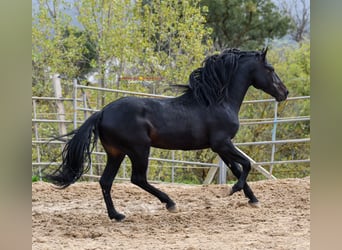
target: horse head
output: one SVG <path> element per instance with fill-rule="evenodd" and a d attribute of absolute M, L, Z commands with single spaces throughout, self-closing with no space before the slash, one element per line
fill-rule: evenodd
<path fill-rule="evenodd" d="M 269 64 L 266 59 L 267 48 L 262 50 L 257 59 L 256 69 L 253 70 L 252 79 L 252 84 L 255 88 L 260 89 L 274 97 L 278 102 L 285 101 L 289 93 L 286 87 L 281 80 L 275 71 L 272 65 Z"/>

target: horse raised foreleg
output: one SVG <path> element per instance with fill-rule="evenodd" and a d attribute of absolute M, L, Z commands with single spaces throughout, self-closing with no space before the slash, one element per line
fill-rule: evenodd
<path fill-rule="evenodd" d="M 258 200 L 255 196 L 252 190 L 246 180 L 246 183 L 244 187 L 243 188 L 244 193 L 247 198 L 249 198 L 249 204 L 254 207 L 256 207 L 259 205 L 259 201 Z M 239 165 L 235 162 L 233 161 L 229 161 L 225 155 L 220 155 L 220 156 L 222 159 L 231 170 L 235 177 L 240 178 L 241 174 L 241 170 Z"/>
<path fill-rule="evenodd" d="M 124 154 L 120 154 L 116 156 L 112 156 L 108 155 L 107 162 L 106 166 L 102 175 L 99 182 L 101 186 L 102 192 L 106 206 L 109 218 L 111 219 L 115 219 L 116 221 L 120 221 L 124 219 L 126 217 L 122 214 L 118 213 L 114 207 L 111 195 L 111 190 L 112 184 L 117 173 L 121 163 L 123 160 L 125 156 Z"/>
<path fill-rule="evenodd" d="M 142 147 L 133 151 L 135 152 L 129 155 L 132 162 L 132 171 L 131 182 L 136 185 L 140 187 L 151 194 L 157 197 L 162 203 L 166 203 L 166 207 L 169 212 L 176 212 L 178 211 L 175 203 L 169 197 L 169 196 L 158 189 L 149 184 L 146 176 L 148 165 L 149 147 Z"/>
<path fill-rule="evenodd" d="M 212 150 L 220 155 L 220 156 L 223 160 L 226 159 L 226 163 L 227 165 L 231 162 L 235 162 L 241 164 L 243 169 L 242 172 L 238 171 L 235 173 L 239 175 L 238 180 L 238 181 L 232 188 L 230 195 L 241 190 L 245 188 L 247 177 L 251 169 L 251 165 L 249 160 L 237 150 L 233 144 L 230 140 L 226 140 L 224 141 L 216 142 L 212 144 Z M 248 193 L 248 189 L 247 187 L 247 191 Z M 235 167 L 234 170 L 235 172 Z"/>

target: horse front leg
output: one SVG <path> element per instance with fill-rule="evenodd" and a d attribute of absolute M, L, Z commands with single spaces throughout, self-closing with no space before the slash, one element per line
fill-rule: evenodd
<path fill-rule="evenodd" d="M 241 169 L 238 163 L 229 160 L 226 156 L 227 155 L 220 155 L 221 158 L 230 169 L 234 175 L 236 177 L 239 179 L 241 175 Z M 244 187 L 243 188 L 244 193 L 247 198 L 249 198 L 249 199 L 248 203 L 252 206 L 255 207 L 259 207 L 259 202 L 246 180 L 246 183 Z"/>
<path fill-rule="evenodd" d="M 224 141 L 217 141 L 212 144 L 212 150 L 220 155 L 220 156 L 225 162 L 228 166 L 232 162 L 239 163 L 242 167 L 242 172 L 235 168 L 239 167 L 234 165 L 233 164 L 234 175 L 238 176 L 238 181 L 233 186 L 231 191 L 229 195 L 231 195 L 243 189 L 247 192 L 249 198 L 257 203 L 257 200 L 247 184 L 247 188 L 245 188 L 247 182 L 247 178 L 249 173 L 251 169 L 251 164 L 249 160 L 242 154 L 238 151 L 230 140 L 226 140 Z"/>

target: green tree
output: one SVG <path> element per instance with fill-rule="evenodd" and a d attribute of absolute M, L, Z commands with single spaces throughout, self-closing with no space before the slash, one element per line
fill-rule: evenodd
<path fill-rule="evenodd" d="M 201 0 L 202 5 L 208 6 L 209 10 L 207 17 L 207 25 L 213 29 L 212 38 L 216 49 L 220 50 L 227 47 L 235 47 L 243 49 L 249 49 L 254 50 L 259 48 L 264 43 L 266 38 L 275 38 L 284 36 L 292 27 L 290 18 L 280 12 L 271 0 Z"/>
<path fill-rule="evenodd" d="M 70 4 L 63 0 L 47 1 L 39 0 L 39 3 L 37 11 L 33 13 L 32 24 L 32 55 L 33 77 L 33 85 L 38 84 L 37 88 L 44 88 L 45 81 L 53 74 L 57 73 L 65 75 L 72 79 L 80 74 L 80 69 L 77 64 L 82 60 L 84 49 L 80 44 L 84 44 L 84 36 L 75 34 L 75 31 L 70 24 L 71 22 L 71 17 L 64 12 L 70 7 Z"/>
<path fill-rule="evenodd" d="M 204 7 L 200 8 L 199 4 L 199 0 L 180 1 L 176 0 L 165 1 L 155 0 L 141 2 L 137 0 L 137 8 L 141 10 L 139 11 L 140 29 L 140 59 L 139 68 L 140 72 L 146 75 L 153 75 L 163 78 L 165 84 L 171 83 L 175 84 L 180 83 L 186 83 L 192 70 L 199 66 L 205 56 L 211 48 L 210 34 L 211 30 L 205 27 L 205 19 L 201 12 L 206 12 L 208 8 Z"/>
<path fill-rule="evenodd" d="M 83 0 L 74 2 L 77 13 L 77 18 L 88 39 L 89 50 L 93 51 L 95 55 L 90 64 L 93 70 L 98 73 L 97 79 L 100 87 L 108 87 L 115 83 L 119 84 L 117 76 L 121 75 L 127 62 L 132 61 L 135 51 L 135 37 L 138 25 L 134 15 L 132 14 L 134 6 L 131 0 L 126 0 L 112 1 L 110 0 Z M 98 99 L 98 106 L 102 107 L 105 102 L 102 92 Z"/>
<path fill-rule="evenodd" d="M 157 83 L 157 87 L 159 93 L 163 91 L 161 87 L 171 83 L 186 83 L 188 75 L 194 68 L 199 66 L 204 56 L 211 47 L 210 38 L 210 29 L 204 27 L 205 19 L 201 13 L 205 8 L 200 9 L 198 0 L 184 1 L 135 1 L 134 5 L 130 0 L 114 1 L 85 0 L 75 3 L 79 21 L 94 47 L 97 59 L 92 61 L 93 68 L 99 73 L 99 86 L 105 87 L 115 82 L 116 88 L 120 88 L 120 76 L 124 74 L 134 76 L 151 76 L 160 78 L 165 80 Z M 103 100 L 99 106 L 103 106 Z"/>

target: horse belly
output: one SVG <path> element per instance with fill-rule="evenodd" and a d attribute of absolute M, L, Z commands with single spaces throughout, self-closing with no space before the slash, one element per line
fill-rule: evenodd
<path fill-rule="evenodd" d="M 165 149 L 182 150 L 191 150 L 209 148 L 209 142 L 206 136 L 202 133 L 196 133 L 189 131 L 178 131 L 170 132 L 166 133 L 165 131 L 152 131 L 150 135 L 151 141 L 151 146 L 153 147 Z"/>

